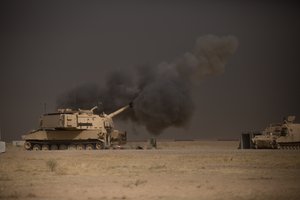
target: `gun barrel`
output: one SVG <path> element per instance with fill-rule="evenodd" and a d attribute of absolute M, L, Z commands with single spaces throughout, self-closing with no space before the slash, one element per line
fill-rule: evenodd
<path fill-rule="evenodd" d="M 112 118 L 117 115 L 124 111 L 130 107 L 132 106 L 130 105 L 126 105 L 128 106 L 125 106 L 112 113 L 111 113 L 107 116 Z"/>
<path fill-rule="evenodd" d="M 98 106 L 94 106 L 91 110 L 92 112 L 96 109 L 98 109 Z"/>

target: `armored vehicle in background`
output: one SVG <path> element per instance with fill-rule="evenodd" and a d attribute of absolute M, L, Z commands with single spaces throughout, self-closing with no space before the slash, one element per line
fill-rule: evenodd
<path fill-rule="evenodd" d="M 282 149 L 300 149 L 300 124 L 294 123 L 295 119 L 295 116 L 289 116 L 284 122 L 282 126 L 281 132 L 279 137 L 278 137 L 276 141 L 277 143 L 277 148 Z"/>
<path fill-rule="evenodd" d="M 25 141 L 24 146 L 26 150 L 55 150 L 74 149 L 81 150 L 86 149 L 88 150 L 108 148 L 115 144 L 118 145 L 126 143 L 126 132 L 122 132 L 114 129 L 113 121 L 112 118 L 132 106 L 132 103 L 110 114 L 104 114 L 98 115 L 93 112 L 97 107 L 95 107 L 90 110 L 84 110 L 58 109 L 58 111 L 54 113 L 48 113 L 41 116 L 40 123 L 40 129 L 32 131 L 22 137 Z"/>
<path fill-rule="evenodd" d="M 284 118 L 283 122 L 275 124 L 272 124 L 263 131 L 261 135 L 256 135 L 256 136 L 252 138 L 252 143 L 254 144 L 254 148 L 258 149 L 262 148 L 283 149 L 299 149 L 300 147 L 300 124 L 298 124 L 294 123 L 295 119 L 295 116 L 289 116 L 286 118 Z"/>
<path fill-rule="evenodd" d="M 259 134 L 255 135 L 252 139 L 253 145 L 254 148 L 259 149 L 264 149 L 269 148 L 273 149 L 277 148 L 277 146 L 276 139 L 280 136 L 282 127 L 283 126 L 279 123 L 280 124 L 271 124 L 266 128 Z"/>

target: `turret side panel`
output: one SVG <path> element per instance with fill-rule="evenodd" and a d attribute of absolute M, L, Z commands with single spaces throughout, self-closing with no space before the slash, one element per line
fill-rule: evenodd
<path fill-rule="evenodd" d="M 81 129 L 98 129 L 100 128 L 99 117 L 91 116 L 82 116 L 78 115 L 78 121 L 77 125 L 78 127 L 76 128 Z"/>
<path fill-rule="evenodd" d="M 51 115 L 45 115 L 41 117 L 41 124 L 40 128 L 43 129 L 70 129 L 68 130 L 76 129 L 80 130 L 95 129 L 101 129 L 103 126 L 103 120 L 97 115 L 77 114 L 55 114 Z"/>
<path fill-rule="evenodd" d="M 63 115 L 62 116 L 64 119 L 64 127 L 69 128 L 76 128 L 77 126 L 77 122 L 76 115 L 68 114 Z"/>
<path fill-rule="evenodd" d="M 41 118 L 41 128 L 45 129 L 54 128 L 62 128 L 64 127 L 64 123 L 63 116 L 58 114 L 59 115 L 43 115 Z"/>

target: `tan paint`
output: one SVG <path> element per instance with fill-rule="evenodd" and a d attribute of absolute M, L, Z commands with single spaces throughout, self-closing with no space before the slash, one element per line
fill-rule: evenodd
<path fill-rule="evenodd" d="M 54 113 L 48 113 L 41 116 L 40 123 L 40 130 L 32 131 L 27 134 L 22 136 L 25 141 L 25 147 L 32 146 L 36 143 L 36 145 L 46 144 L 50 142 L 51 144 L 55 144 L 55 142 L 62 144 L 65 142 L 70 145 L 75 141 L 77 145 L 81 145 L 84 143 L 90 143 L 96 145 L 97 141 L 101 141 L 106 146 L 110 146 L 111 142 L 115 142 L 119 144 L 126 142 L 126 132 L 122 132 L 115 130 L 112 118 L 113 117 L 121 113 L 130 107 L 129 105 L 123 107 L 116 111 L 108 115 L 104 114 L 100 115 L 97 115 L 93 113 L 94 108 L 90 110 L 84 110 L 58 109 L 58 112 Z M 30 147 L 25 149 L 31 149 Z"/>
<path fill-rule="evenodd" d="M 256 148 L 281 148 L 283 147 L 296 149 L 300 149 L 300 124 L 294 123 L 295 117 L 296 116 L 288 116 L 283 122 L 275 124 L 272 124 L 268 127 L 262 132 L 262 135 L 258 135 L 253 138 L 252 139 L 252 143 L 253 142 Z"/>

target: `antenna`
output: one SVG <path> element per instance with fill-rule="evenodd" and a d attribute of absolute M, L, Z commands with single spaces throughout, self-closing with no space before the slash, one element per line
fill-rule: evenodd
<path fill-rule="evenodd" d="M 104 106 L 102 102 L 101 101 L 97 101 L 98 111 L 100 112 L 101 109 L 103 111 L 104 110 Z"/>
<path fill-rule="evenodd" d="M 77 106 L 77 92 L 75 90 L 74 97 L 74 106 L 72 107 L 77 108 L 80 106 Z"/>

